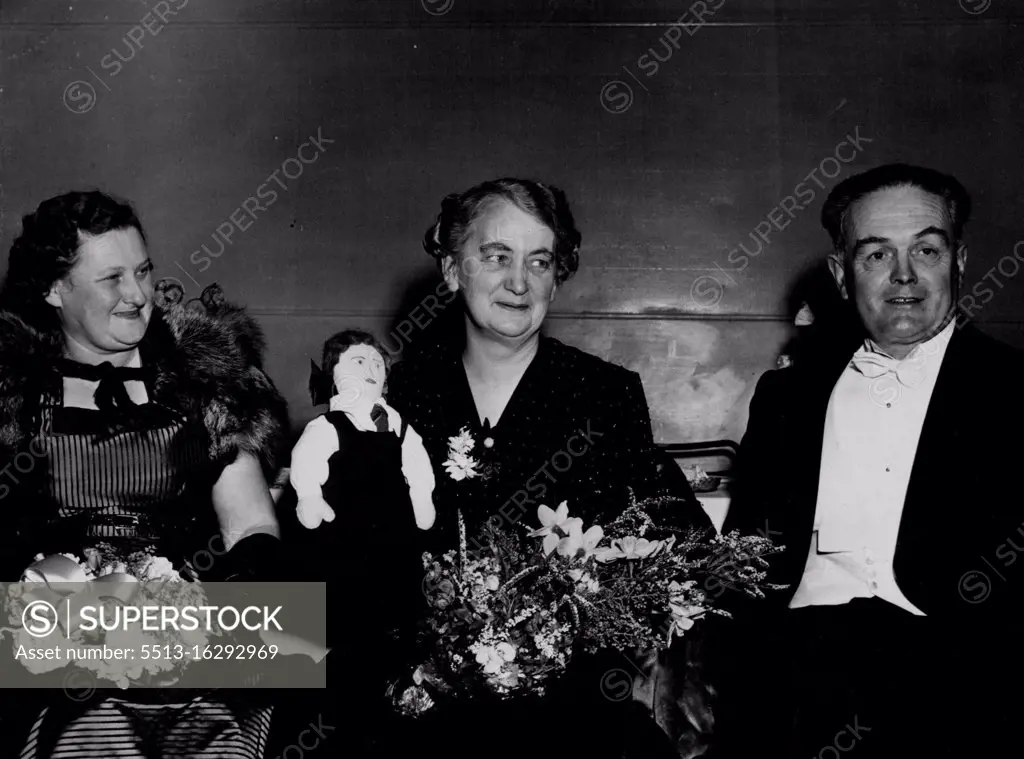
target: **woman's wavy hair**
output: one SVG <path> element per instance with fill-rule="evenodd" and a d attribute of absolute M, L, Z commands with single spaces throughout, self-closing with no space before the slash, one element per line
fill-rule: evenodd
<path fill-rule="evenodd" d="M 55 281 L 65 278 L 78 261 L 82 235 L 96 236 L 115 230 L 135 228 L 146 242 L 146 235 L 134 210 L 130 204 L 99 191 L 78 191 L 60 195 L 42 202 L 34 212 L 22 218 L 22 233 L 14 240 L 9 255 L 7 272 L 0 290 L 0 308 L 14 314 L 38 331 L 52 335 L 60 330 L 60 321 L 55 309 L 44 300 Z"/>
<path fill-rule="evenodd" d="M 497 199 L 507 200 L 548 226 L 554 235 L 555 282 L 560 285 L 571 277 L 578 270 L 581 235 L 577 228 L 566 195 L 558 188 L 531 180 L 511 178 L 502 178 L 481 183 L 462 193 L 450 194 L 443 199 L 440 212 L 435 222 L 426 232 L 423 242 L 425 251 L 438 261 L 439 268 L 447 255 L 457 256 L 468 237 L 471 224 L 490 203 Z"/>

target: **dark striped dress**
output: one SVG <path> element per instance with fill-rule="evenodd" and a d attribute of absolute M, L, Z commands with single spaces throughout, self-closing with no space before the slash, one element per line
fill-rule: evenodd
<path fill-rule="evenodd" d="M 188 420 L 172 409 L 155 403 L 123 404 L 121 412 L 65 406 L 62 391 L 43 395 L 39 432 L 32 449 L 46 453 L 46 491 L 52 503 L 49 522 L 41 531 L 40 552 L 80 552 L 84 548 L 104 542 L 127 552 L 149 547 L 178 564 L 201 535 L 208 539 L 216 527 L 211 500 L 213 473 L 208 454 L 208 437 L 201 420 Z M 215 695 L 183 689 L 130 689 L 126 691 L 99 690 L 81 703 L 62 691 L 52 691 L 50 702 L 34 719 L 19 759 L 87 759 L 113 757 L 186 757 L 252 759 L 263 757 L 270 728 L 271 706 L 247 704 L 226 693 Z M 75 365 L 64 360 L 61 368 L 75 375 Z"/>

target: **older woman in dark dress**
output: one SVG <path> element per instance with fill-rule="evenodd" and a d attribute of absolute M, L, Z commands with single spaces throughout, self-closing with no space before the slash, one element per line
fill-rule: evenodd
<path fill-rule="evenodd" d="M 566 197 L 556 188 L 525 180 L 501 179 L 446 198 L 437 221 L 426 233 L 425 248 L 438 262 L 447 287 L 462 298 L 458 330 L 434 336 L 411 357 L 396 364 L 389 379 L 389 399 L 420 433 L 437 468 L 447 460 L 449 439 L 468 429 L 475 442 L 473 453 L 489 476 L 455 480 L 445 470 L 438 471 L 435 495 L 440 539 L 450 543 L 457 508 L 462 510 L 470 531 L 489 520 L 536 522 L 537 507 L 568 501 L 570 513 L 590 524 L 610 519 L 625 508 L 631 488 L 637 496 L 675 495 L 680 523 L 708 524 L 686 482 L 654 446 L 646 396 L 639 375 L 540 333 L 557 291 L 578 269 L 580 239 Z"/>
<path fill-rule="evenodd" d="M 556 188 L 528 180 L 500 179 L 445 198 L 436 223 L 427 231 L 423 245 L 437 261 L 448 290 L 459 297 L 448 308 L 459 309 L 453 330 L 432 337 L 392 369 L 388 399 L 421 434 L 436 471 L 435 505 L 438 513 L 431 548 L 446 549 L 454 545 L 458 512 L 462 513 L 470 536 L 488 521 L 537 526 L 537 506 L 568 502 L 570 515 L 582 517 L 585 525 L 606 522 L 625 509 L 631 492 L 638 498 L 669 496 L 677 499 L 668 507 L 679 524 L 710 525 L 677 466 L 661 457 L 653 441 L 648 407 L 639 375 L 540 333 L 557 291 L 578 270 L 580 237 L 564 194 Z M 605 756 L 674 754 L 667 738 L 648 732 L 654 721 L 623 716 L 639 704 L 614 704 L 601 695 L 600 676 L 611 668 L 630 669 L 630 665 L 615 654 L 603 664 L 589 663 L 576 672 L 581 681 L 572 694 L 574 717 L 603 728 L 589 735 Z M 480 476 L 465 477 L 459 467 L 443 465 L 449 459 L 449 439 L 462 433 L 472 435 Z"/>

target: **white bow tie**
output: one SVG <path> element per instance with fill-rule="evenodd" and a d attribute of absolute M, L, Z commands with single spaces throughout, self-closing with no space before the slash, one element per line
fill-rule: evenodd
<path fill-rule="evenodd" d="M 927 356 L 922 352 L 918 352 L 902 361 L 871 350 L 863 345 L 853 356 L 850 363 L 852 367 L 866 377 L 873 379 L 889 374 L 893 374 L 902 385 L 913 388 L 920 384 L 927 376 Z"/>

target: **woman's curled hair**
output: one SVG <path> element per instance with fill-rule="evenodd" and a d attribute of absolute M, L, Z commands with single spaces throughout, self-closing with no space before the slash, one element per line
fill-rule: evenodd
<path fill-rule="evenodd" d="M 462 193 L 450 194 L 444 198 L 437 220 L 426 232 L 423 242 L 426 252 L 440 263 L 446 256 L 458 254 L 469 235 L 470 226 L 485 208 L 496 199 L 504 199 L 538 219 L 552 230 L 554 237 L 555 282 L 561 285 L 578 270 L 581 235 L 577 228 L 565 194 L 558 188 L 531 180 L 503 178 L 484 182 Z"/>
<path fill-rule="evenodd" d="M 100 191 L 78 191 L 56 196 L 45 201 L 33 212 L 22 217 L 22 233 L 15 239 L 10 250 L 7 273 L 0 291 L 0 309 L 14 313 L 31 326 L 45 333 L 52 332 L 60 326 L 55 309 L 45 302 L 46 295 L 55 282 L 64 278 L 77 262 L 82 234 L 94 236 L 115 230 L 134 228 L 146 240 L 143 228 L 132 206 Z"/>

